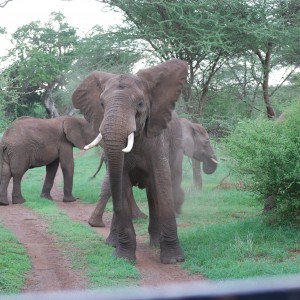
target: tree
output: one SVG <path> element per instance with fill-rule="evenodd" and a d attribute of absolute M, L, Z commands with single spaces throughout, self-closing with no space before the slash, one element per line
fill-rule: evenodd
<path fill-rule="evenodd" d="M 12 79 L 4 72 L 0 74 L 0 131 L 2 132 L 6 129 L 8 124 L 14 119 L 18 116 L 18 94 L 17 89 L 10 89 L 6 90 L 7 86 L 12 86 L 13 84 Z"/>
<path fill-rule="evenodd" d="M 184 93 L 184 97 L 188 112 L 198 116 L 203 116 L 205 104 L 209 89 L 215 75 L 227 62 L 237 58 L 249 57 L 249 51 L 255 55 L 261 67 L 262 75 L 258 82 L 262 89 L 262 93 L 267 115 L 272 118 L 275 114 L 272 106 L 269 88 L 269 76 L 273 68 L 283 66 L 283 61 L 276 59 L 288 52 L 290 57 L 299 47 L 299 6 L 296 0 L 251 0 L 247 1 L 237 0 L 197 0 L 192 1 L 180 0 L 173 1 L 167 0 L 146 1 L 142 0 L 96 0 L 107 4 L 113 8 L 117 8 L 124 12 L 126 25 L 129 29 L 129 38 L 146 40 L 152 49 L 161 59 L 166 60 L 175 57 L 186 60 L 189 65 L 189 84 Z"/>
<path fill-rule="evenodd" d="M 144 1 L 102 0 L 97 0 L 107 4 L 111 7 L 117 7 L 123 11 L 125 15 L 126 28 L 122 30 L 127 31 L 128 38 L 133 39 L 146 41 L 148 45 L 144 52 L 151 52 L 157 57 L 163 60 L 167 60 L 174 57 L 187 61 L 189 65 L 189 74 L 188 85 L 184 91 L 183 96 L 188 112 L 198 116 L 203 114 L 204 107 L 206 98 L 212 78 L 222 65 L 227 57 L 229 50 L 233 45 L 225 42 L 220 43 L 221 37 L 219 33 L 221 24 L 218 21 L 218 15 L 215 9 L 216 3 L 207 0 L 197 1 L 187 1 L 183 0 L 171 1 L 167 0 L 153 1 Z M 193 102 L 193 98 L 197 100 L 196 109 Z"/>
<path fill-rule="evenodd" d="M 43 104 L 51 118 L 60 115 L 57 103 L 53 98 L 54 91 L 58 90 L 64 86 L 67 72 L 68 72 L 75 58 L 74 53 L 78 38 L 76 34 L 76 30 L 67 24 L 62 14 L 53 12 L 50 16 L 50 20 L 44 24 L 38 22 L 32 22 L 19 28 L 12 36 L 12 41 L 14 45 L 7 57 L 14 62 L 4 71 L 10 75 L 12 83 L 6 90 L 18 89 L 20 98 L 20 102 L 29 106 L 35 103 Z"/>
<path fill-rule="evenodd" d="M 135 64 L 140 60 L 141 56 L 135 41 L 124 39 L 124 35 L 111 29 L 108 31 L 103 30 L 101 27 L 97 26 L 91 29 L 87 35 L 79 40 L 76 49 L 76 58 L 67 76 L 67 81 L 64 89 L 62 89 L 55 91 L 54 96 L 63 99 L 68 99 L 68 104 L 72 106 L 69 99 L 71 99 L 71 95 L 78 85 L 80 80 L 86 77 L 91 71 L 98 70 L 114 73 L 130 73 Z"/>
<path fill-rule="evenodd" d="M 261 77 L 255 78 L 259 83 L 262 88 L 263 99 L 265 104 L 267 117 L 272 118 L 276 115 L 271 102 L 271 93 L 269 87 L 269 80 L 270 74 L 273 69 L 285 66 L 287 60 L 283 61 L 283 55 L 287 49 L 294 48 L 295 45 L 298 44 L 300 31 L 298 25 L 293 20 L 300 17 L 300 10 L 292 12 L 294 8 L 291 4 L 295 1 L 293 0 L 282 1 L 280 0 L 262 0 L 238 1 L 225 1 L 232 13 L 232 17 L 236 16 L 236 21 L 232 20 L 231 30 L 232 37 L 229 38 L 237 41 L 247 54 L 248 50 L 256 56 L 261 66 Z M 291 71 L 283 81 L 285 81 L 292 73 Z"/>
<path fill-rule="evenodd" d="M 141 59 L 141 57 L 138 46 L 136 41 L 129 40 L 120 32 L 110 29 L 106 31 L 102 28 L 98 26 L 94 26 L 89 32 L 79 43 L 77 49 L 77 59 L 73 69 L 81 70 L 84 76 L 89 72 L 99 69 L 110 72 L 130 72 L 136 62 Z"/>

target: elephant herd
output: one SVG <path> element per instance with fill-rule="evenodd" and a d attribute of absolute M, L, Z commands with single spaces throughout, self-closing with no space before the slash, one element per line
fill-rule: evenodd
<path fill-rule="evenodd" d="M 132 261 L 136 261 L 136 237 L 132 219 L 142 214 L 135 202 L 132 191 L 133 185 L 146 190 L 149 209 L 149 225 L 150 245 L 160 246 L 160 259 L 162 263 L 176 263 L 184 260 L 184 254 L 177 235 L 176 215 L 180 213 L 181 207 L 184 200 L 184 193 L 181 187 L 182 175 L 182 163 L 184 155 L 202 162 L 204 172 L 210 174 L 215 171 L 218 163 L 206 131 L 203 126 L 178 117 L 174 109 L 187 77 L 187 63 L 181 60 L 173 59 L 152 67 L 139 70 L 135 75 L 125 74 L 118 75 L 104 72 L 94 71 L 80 83 L 72 96 L 73 105 L 83 114 L 84 118 L 67 116 L 50 119 L 37 119 L 30 117 L 22 117 L 14 121 L 4 134 L 0 146 L 0 164 L 1 172 L 0 195 L 0 205 L 8 205 L 7 188 L 12 176 L 13 180 L 12 203 L 19 204 L 25 201 L 21 191 L 21 178 L 29 168 L 46 166 L 46 175 L 40 196 L 51 199 L 50 193 L 59 164 L 63 172 L 64 186 L 64 194 L 63 201 L 70 202 L 76 200 L 72 194 L 74 166 L 72 147 L 87 150 L 100 144 L 104 150 L 106 173 L 102 185 L 99 200 L 89 222 L 91 226 L 104 226 L 102 215 L 108 199 L 112 196 L 113 206 L 113 217 L 109 235 L 106 242 L 115 248 L 114 255 Z"/>

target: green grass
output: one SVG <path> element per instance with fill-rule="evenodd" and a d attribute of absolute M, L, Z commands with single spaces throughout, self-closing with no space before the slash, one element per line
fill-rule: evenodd
<path fill-rule="evenodd" d="M 30 260 L 23 245 L 19 243 L 14 234 L 0 224 L 0 289 L 0 295 L 5 294 L 16 293 L 20 291 L 24 284 L 26 272 L 30 271 L 31 265 Z"/>
<path fill-rule="evenodd" d="M 103 239 L 96 233 L 96 231 L 87 224 L 82 224 L 72 221 L 65 213 L 60 210 L 54 202 L 44 199 L 39 198 L 41 186 L 40 178 L 45 171 L 44 168 L 36 168 L 27 172 L 26 180 L 23 184 L 23 192 L 26 199 L 25 205 L 40 215 L 47 221 L 49 225 L 48 229 L 50 233 L 55 234 L 57 241 L 61 246 L 62 250 L 70 260 L 73 268 L 83 270 L 86 274 L 91 284 L 91 288 L 119 286 L 137 285 L 140 276 L 138 271 L 134 265 L 123 259 L 115 258 L 112 254 L 112 248 L 104 243 Z"/>
<path fill-rule="evenodd" d="M 79 197 L 83 203 L 96 203 L 100 192 L 100 188 L 106 169 L 104 164 L 101 169 L 97 176 L 93 179 L 90 179 L 96 171 L 100 162 L 100 150 L 98 146 L 89 151 L 83 156 L 76 157 L 75 162 L 74 181 L 73 188 L 73 192 L 74 196 Z M 73 153 L 79 153 L 78 151 Z"/>
<path fill-rule="evenodd" d="M 258 202 L 253 194 L 237 189 L 231 184 L 239 180 L 231 177 L 225 178 L 229 188 L 223 189 L 218 187 L 219 183 L 228 175 L 227 161 L 221 161 L 215 174 L 203 176 L 203 190 L 198 190 L 192 187 L 191 163 L 185 158 L 183 187 L 186 195 L 181 215 L 177 218 L 178 230 L 180 241 L 186 255 L 186 261 L 179 265 L 191 273 L 199 273 L 210 279 L 217 280 L 257 276 L 291 274 L 300 272 L 300 232 L 298 228 L 282 227 L 273 227 L 267 223 L 262 215 L 262 204 Z M 23 183 L 24 196 L 29 200 L 25 203 L 49 222 L 49 232 L 54 233 L 63 250 L 69 258 L 74 268 L 78 268 L 85 271 L 91 283 L 91 287 L 96 287 L 120 285 L 137 285 L 139 274 L 135 266 L 122 259 L 116 259 L 111 255 L 112 251 L 111 247 L 107 246 L 91 227 L 71 221 L 53 202 L 38 197 L 42 186 L 42 176 L 45 172 L 45 168 L 37 168 L 26 173 L 26 179 Z M 97 169 L 99 162 L 99 156 L 98 149 L 94 149 L 82 157 L 76 150 L 74 185 L 74 195 L 80 197 L 81 201 L 88 203 L 95 203 L 98 198 L 101 182 L 105 173 L 105 166 L 94 180 L 89 179 Z M 134 194 L 137 202 L 142 211 L 148 214 L 148 209 L 145 192 L 134 187 Z M 148 220 L 134 220 L 136 234 L 147 236 Z M 6 277 L 9 273 L 3 272 L 1 267 L 0 271 L 1 277 L 0 284 L 8 282 L 16 283 L 17 279 Z M 22 280 L 19 275 L 25 272 L 20 269 L 11 272 L 16 275 L 18 280 Z M 24 251 L 23 246 L 17 243 L 18 251 L 11 251 L 5 250 L 5 254 L 11 252 Z M 112 205 L 110 200 L 107 206 L 107 211 L 112 211 Z M 18 268 L 18 264 L 13 264 L 12 268 Z M 4 241 L 1 246 L 11 243 Z M 4 229 L 0 227 L 1 234 Z M 19 284 L 17 289 L 23 285 Z"/>
<path fill-rule="evenodd" d="M 263 223 L 258 217 L 244 221 L 237 221 L 224 224 L 216 224 L 190 230 L 180 234 L 181 241 L 184 246 L 187 259 L 183 266 L 191 273 L 198 273 L 202 274 L 210 279 L 218 280 L 223 279 L 241 278 L 266 275 L 273 275 L 299 273 L 300 259 L 299 251 L 300 247 L 299 231 L 297 229 L 285 228 L 272 228 Z"/>
<path fill-rule="evenodd" d="M 251 277 L 256 276 L 279 275 L 285 274 L 300 273 L 300 233 L 298 228 L 282 227 L 272 227 L 265 222 L 262 213 L 262 204 L 258 202 L 253 194 L 234 188 L 222 189 L 218 188 L 218 184 L 228 174 L 226 162 L 221 163 L 214 175 L 203 175 L 204 188 L 198 191 L 192 188 L 188 188 L 192 179 L 189 169 L 189 161 L 184 162 L 185 177 L 183 185 L 187 191 L 182 215 L 178 218 L 179 236 L 186 255 L 186 261 L 181 265 L 190 273 L 199 273 L 210 279 L 219 280 Z M 233 184 L 234 179 L 229 177 L 228 182 Z"/>

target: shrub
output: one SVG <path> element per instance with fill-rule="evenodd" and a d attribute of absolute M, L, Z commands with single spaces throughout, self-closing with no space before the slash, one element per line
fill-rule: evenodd
<path fill-rule="evenodd" d="M 261 119 L 240 122 L 237 128 L 227 140 L 226 144 L 228 148 L 230 157 L 234 160 L 231 166 L 232 172 L 240 176 L 244 182 L 246 189 L 258 194 L 260 199 L 264 200 L 269 196 L 275 197 L 277 206 L 275 212 L 277 219 L 282 220 L 300 223 L 300 101 L 290 107 L 284 114 L 284 118 L 276 121 Z"/>

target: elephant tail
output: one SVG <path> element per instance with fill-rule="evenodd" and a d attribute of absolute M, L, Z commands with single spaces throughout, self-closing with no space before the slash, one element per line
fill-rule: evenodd
<path fill-rule="evenodd" d="M 93 176 L 90 177 L 90 180 L 94 179 L 101 169 L 102 166 L 104 161 L 106 161 L 105 155 L 103 153 L 101 157 L 100 163 L 97 170 L 96 171 Z"/>

